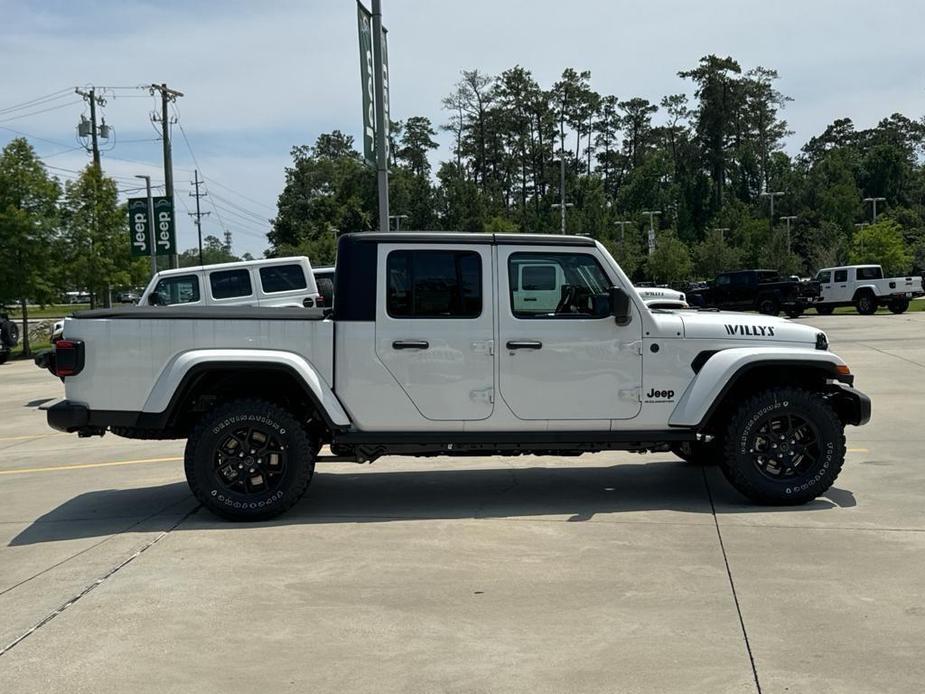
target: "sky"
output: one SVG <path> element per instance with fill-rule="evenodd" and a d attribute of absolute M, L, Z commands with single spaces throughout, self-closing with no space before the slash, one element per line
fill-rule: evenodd
<path fill-rule="evenodd" d="M 76 140 L 75 127 L 88 108 L 72 88 L 100 87 L 107 101 L 101 112 L 116 134 L 103 148 L 103 170 L 116 177 L 123 197 L 139 196 L 137 174 L 151 174 L 154 184 L 163 184 L 162 149 L 148 115 L 159 105 L 142 85 L 157 81 L 184 93 L 175 105 L 178 122 L 172 129 L 179 247 L 188 249 L 196 244 L 190 182 L 197 167 L 205 180 L 203 235 L 231 231 L 235 253 L 262 254 L 293 145 L 312 144 L 319 134 L 337 128 L 359 139 L 362 120 L 355 1 L 351 0 L 162 0 L 147 2 L 128 0 L 0 0 L 0 146 L 23 132 L 49 167 L 62 180 L 73 179 L 90 158 Z M 862 129 L 897 111 L 916 119 L 925 115 L 925 2 L 900 0 L 873 4 L 852 0 L 752 1 L 746 0 L 674 1 L 520 0 L 381 0 L 389 38 L 392 119 L 424 114 L 437 124 L 447 120 L 440 103 L 466 68 L 494 74 L 518 64 L 530 69 L 543 87 L 550 87 L 565 67 L 591 70 L 594 89 L 623 99 L 640 96 L 656 103 L 664 94 L 690 92 L 690 84 L 676 76 L 707 54 L 731 55 L 746 69 L 760 65 L 780 72 L 779 89 L 793 100 L 783 113 L 794 133 L 786 145 L 791 153 L 837 117 L 850 117 Z M 442 133 L 437 158 L 449 157 L 449 139 Z M 14 107 L 51 94 L 32 108 Z"/>

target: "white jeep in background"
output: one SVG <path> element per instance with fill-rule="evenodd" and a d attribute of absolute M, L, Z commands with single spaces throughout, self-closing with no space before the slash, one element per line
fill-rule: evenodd
<path fill-rule="evenodd" d="M 223 517 L 241 520 L 267 519 L 291 507 L 305 492 L 318 460 L 370 462 L 382 456 L 571 455 L 608 450 L 671 451 L 690 461 L 718 463 L 730 484 L 756 503 L 801 504 L 820 495 L 834 482 L 845 460 L 844 427 L 868 422 L 871 401 L 853 387 L 853 376 L 845 362 L 829 350 L 826 334 L 809 326 L 764 315 L 693 310 L 650 310 L 606 248 L 589 238 L 558 235 L 370 232 L 339 237 L 333 315 L 316 315 L 303 309 L 236 306 L 116 308 L 79 313 L 65 322 L 63 339 L 35 361 L 64 380 L 66 399 L 47 407 L 50 426 L 85 437 L 110 432 L 127 438 L 186 438 L 185 472 L 192 491 L 203 505 Z M 332 454 L 319 455 L 325 443 Z"/>
<path fill-rule="evenodd" d="M 836 307 L 853 305 L 861 315 L 874 314 L 880 305 L 886 305 L 889 310 L 895 314 L 901 314 L 908 309 L 910 300 L 923 294 L 922 278 L 913 276 L 884 278 L 881 265 L 853 265 L 820 269 L 815 278 L 820 283 L 821 293 L 819 302 L 813 305 L 819 314 L 830 315 Z"/>
<path fill-rule="evenodd" d="M 238 306 L 299 307 L 314 308 L 323 306 L 309 259 L 302 256 L 225 263 L 160 271 L 151 279 L 138 301 L 140 306 L 181 306 L 189 308 L 212 306 Z"/>
<path fill-rule="evenodd" d="M 640 297 L 650 309 L 684 309 L 689 308 L 685 293 L 665 287 L 637 287 L 637 291 Z"/>

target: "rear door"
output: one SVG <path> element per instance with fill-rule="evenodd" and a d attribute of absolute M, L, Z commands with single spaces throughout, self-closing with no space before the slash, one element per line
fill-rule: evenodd
<path fill-rule="evenodd" d="M 248 268 L 236 268 L 232 269 L 212 271 L 207 273 L 208 278 L 210 303 L 214 305 L 257 305 L 258 301 L 252 275 Z"/>
<path fill-rule="evenodd" d="M 636 307 L 631 324 L 618 327 L 606 307 L 609 288 L 618 282 L 610 276 L 594 249 L 498 245 L 498 276 L 500 396 L 518 418 L 526 420 L 597 420 L 628 419 L 636 416 L 640 410 L 639 391 L 642 376 L 641 337 L 641 318 Z M 523 301 L 534 291 L 523 286 L 524 268 L 556 265 L 556 303 L 544 305 Z"/>
<path fill-rule="evenodd" d="M 492 256 L 490 245 L 414 244 L 382 244 L 378 247 L 377 276 L 383 285 L 377 290 L 376 337 L 376 355 L 418 410 L 426 419 L 446 421 L 482 420 L 492 414 L 494 400 Z"/>

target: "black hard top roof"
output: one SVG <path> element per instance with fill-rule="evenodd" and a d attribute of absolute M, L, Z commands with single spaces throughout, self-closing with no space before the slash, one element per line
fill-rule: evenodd
<path fill-rule="evenodd" d="M 595 246 L 595 241 L 588 237 L 551 234 L 497 234 L 429 231 L 425 232 L 402 232 L 358 232 L 345 234 L 340 238 L 346 238 L 353 242 L 398 243 L 444 243 L 506 245 L 549 245 L 572 246 Z"/>

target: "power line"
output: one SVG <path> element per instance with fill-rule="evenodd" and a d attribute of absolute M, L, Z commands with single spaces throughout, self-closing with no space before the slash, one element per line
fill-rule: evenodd
<path fill-rule="evenodd" d="M 0 108 L 0 114 L 36 106 L 40 104 L 57 100 L 72 93 L 72 89 L 68 87 L 44 96 L 35 98 L 22 103 L 6 107 Z"/>
<path fill-rule="evenodd" d="M 215 199 L 219 200 L 238 211 L 262 223 L 266 223 L 268 220 L 266 215 L 254 212 L 238 205 L 232 201 L 217 194 L 211 193 Z"/>
<path fill-rule="evenodd" d="M 209 177 L 203 176 L 204 179 L 236 195 L 245 200 L 257 205 L 276 212 L 274 207 L 258 201 L 245 195 L 214 179 Z"/>
<path fill-rule="evenodd" d="M 51 111 L 58 110 L 64 108 L 68 108 L 80 103 L 80 101 L 69 101 L 69 102 L 46 108 L 36 111 L 21 114 L 0 120 L 0 123 L 9 122 L 20 119 L 34 116 Z"/>

